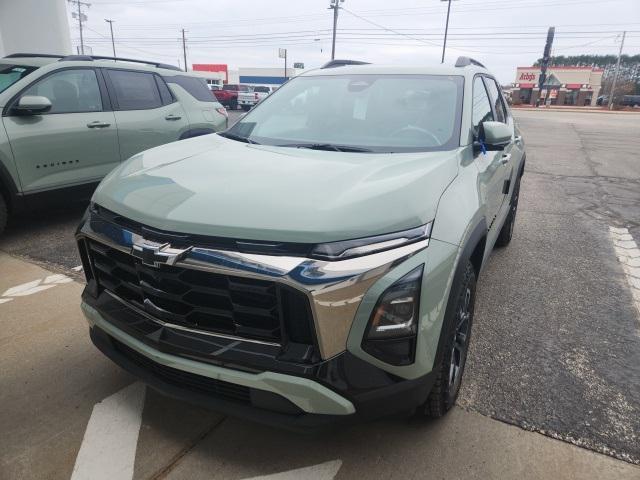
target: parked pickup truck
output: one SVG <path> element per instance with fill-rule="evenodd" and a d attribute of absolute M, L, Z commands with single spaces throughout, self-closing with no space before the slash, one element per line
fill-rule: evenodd
<path fill-rule="evenodd" d="M 235 110 L 238 105 L 238 96 L 239 92 L 247 93 L 252 92 L 252 87 L 247 85 L 237 84 L 227 84 L 222 86 L 222 90 L 214 90 L 213 92 L 217 100 L 223 105 L 229 109 Z"/>
<path fill-rule="evenodd" d="M 238 92 L 238 103 L 243 110 L 247 111 L 264 99 L 272 92 L 271 87 L 265 86 L 255 86 L 251 92 Z"/>

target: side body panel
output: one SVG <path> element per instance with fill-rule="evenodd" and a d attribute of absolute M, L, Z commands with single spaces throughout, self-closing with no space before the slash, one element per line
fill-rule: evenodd
<path fill-rule="evenodd" d="M 27 116 L 5 116 L 3 120 L 10 142 L 23 190 L 25 194 L 47 189 L 97 181 L 119 164 L 118 141 L 114 115 L 112 111 L 84 113 L 68 113 Z M 102 128 L 88 128 L 92 122 L 100 122 L 109 126 Z"/>
<path fill-rule="evenodd" d="M 21 186 L 16 166 L 14 161 L 13 156 L 4 125 L 0 125 L 0 191 L 5 197 L 6 201 L 8 201 L 12 210 L 16 207 L 15 203 L 17 194 L 21 191 Z"/>
<path fill-rule="evenodd" d="M 120 154 L 119 158 L 123 161 L 138 153 L 157 146 L 178 140 L 184 132 L 189 129 L 189 123 L 185 112 L 179 101 L 154 109 L 142 110 L 135 110 L 115 111 L 115 120 L 117 124 L 120 149 Z"/>
<path fill-rule="evenodd" d="M 189 130 L 194 131 L 198 130 L 203 131 L 217 132 L 226 129 L 227 123 L 227 118 L 215 109 L 223 106 L 217 102 L 203 102 L 196 99 L 187 92 L 179 85 L 169 82 L 168 86 L 185 110 L 189 125 Z"/>

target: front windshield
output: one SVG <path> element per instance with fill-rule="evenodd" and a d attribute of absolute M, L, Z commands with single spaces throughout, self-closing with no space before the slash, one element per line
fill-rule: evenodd
<path fill-rule="evenodd" d="M 37 67 L 16 65 L 12 64 L 0 64 L 0 93 L 8 88 L 19 80 L 23 78 L 37 69 Z"/>
<path fill-rule="evenodd" d="M 356 148 L 376 152 L 395 152 L 441 150 L 454 148 L 459 145 L 463 83 L 463 76 L 425 75 L 383 75 L 359 74 L 355 75 L 304 76 L 293 79 L 248 114 L 228 131 L 229 136 L 261 144 L 296 147 L 323 145 Z"/>

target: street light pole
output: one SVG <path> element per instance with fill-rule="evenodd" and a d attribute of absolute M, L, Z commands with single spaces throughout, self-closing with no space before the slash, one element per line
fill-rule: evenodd
<path fill-rule="evenodd" d="M 113 25 L 112 25 L 114 21 L 111 19 L 105 19 L 105 22 L 109 23 L 110 27 L 111 39 L 112 42 L 113 56 L 116 57 L 116 53 L 115 46 L 113 29 Z"/>
<path fill-rule="evenodd" d="M 451 0 L 440 0 L 443 1 L 448 1 L 447 13 L 445 31 L 443 46 L 441 63 L 444 63 L 446 47 L 448 31 L 449 20 L 450 16 Z"/>

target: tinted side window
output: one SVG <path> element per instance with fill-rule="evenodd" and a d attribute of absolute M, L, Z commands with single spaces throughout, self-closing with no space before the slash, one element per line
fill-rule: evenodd
<path fill-rule="evenodd" d="M 175 76 L 166 77 L 166 80 L 170 83 L 174 83 L 181 86 L 185 90 L 193 97 L 200 101 L 209 102 L 218 102 L 208 87 L 205 80 L 200 78 L 179 75 Z"/>
<path fill-rule="evenodd" d="M 163 104 L 166 105 L 173 103 L 175 100 L 164 80 L 157 76 L 156 77 L 157 85 L 159 89 L 161 98 Z"/>
<path fill-rule="evenodd" d="M 269 93 L 270 92 L 269 87 L 259 86 L 257 86 L 253 88 L 255 92 L 265 93 Z"/>
<path fill-rule="evenodd" d="M 119 110 L 136 110 L 157 108 L 163 106 L 160 95 L 153 73 L 137 72 L 117 70 L 108 70 L 108 74 L 115 93 L 117 105 Z"/>
<path fill-rule="evenodd" d="M 51 101 L 52 107 L 49 113 L 95 112 L 103 109 L 102 100 L 95 71 L 91 69 L 81 69 L 73 70 L 63 70 L 48 76 L 23 92 L 21 96 L 29 95 L 44 96 Z"/>
<path fill-rule="evenodd" d="M 493 118 L 490 101 L 488 95 L 481 77 L 477 76 L 474 80 L 473 91 L 472 122 L 475 135 L 477 135 L 480 123 L 494 120 Z"/>
<path fill-rule="evenodd" d="M 232 85 L 226 84 L 228 85 L 224 85 L 222 89 L 224 90 L 228 90 L 235 91 L 239 90 L 239 86 L 237 85 Z"/>
<path fill-rule="evenodd" d="M 505 124 L 507 120 L 507 114 L 503 104 L 499 90 L 499 88 L 494 80 L 489 78 L 485 78 L 486 83 L 494 106 L 494 110 L 496 114 L 496 120 Z"/>

